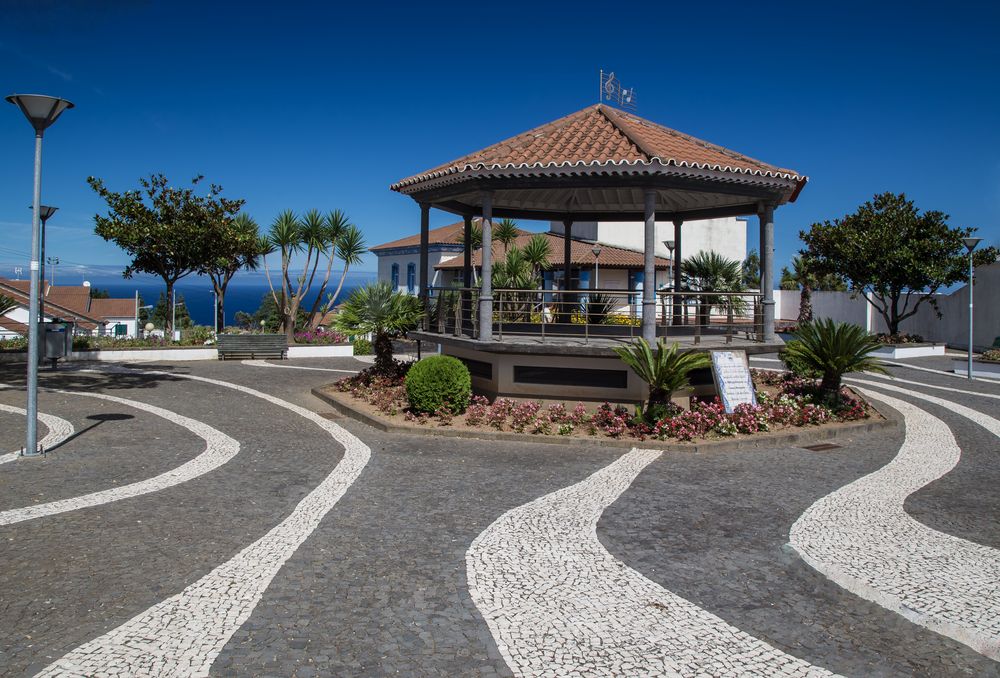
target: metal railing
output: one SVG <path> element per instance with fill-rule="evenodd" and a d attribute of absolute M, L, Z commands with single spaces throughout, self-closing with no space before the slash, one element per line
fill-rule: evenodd
<path fill-rule="evenodd" d="M 588 342 L 592 338 L 624 339 L 641 336 L 643 309 L 642 291 L 614 290 L 532 290 L 498 289 L 493 292 L 493 334 L 498 341 L 508 337 L 530 337 L 542 341 L 551 338 L 575 338 Z M 725 336 L 727 343 L 737 336 L 752 341 L 760 341 L 763 334 L 762 295 L 758 292 L 676 292 L 661 290 L 655 294 L 655 323 L 657 336 L 690 337 L 696 345 L 704 335 Z M 479 288 L 435 287 L 430 289 L 423 329 L 438 334 L 479 338 Z"/>

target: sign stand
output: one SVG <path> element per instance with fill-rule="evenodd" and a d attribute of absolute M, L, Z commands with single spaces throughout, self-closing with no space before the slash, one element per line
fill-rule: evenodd
<path fill-rule="evenodd" d="M 711 355 L 713 376 L 718 393 L 722 401 L 726 413 L 733 413 L 736 407 L 741 404 L 757 405 L 756 395 L 750 372 L 748 358 L 745 351 L 729 350 L 711 350 Z"/>

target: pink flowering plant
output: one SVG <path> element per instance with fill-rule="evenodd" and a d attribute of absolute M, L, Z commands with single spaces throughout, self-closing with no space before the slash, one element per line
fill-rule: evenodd
<path fill-rule="evenodd" d="M 662 408 L 655 421 L 620 404 L 604 403 L 597 405 L 555 403 L 547 404 L 537 401 L 518 401 L 502 397 L 491 400 L 481 395 L 473 395 L 463 414 L 457 414 L 448 406 L 431 413 L 420 414 L 410 409 L 403 383 L 407 365 L 399 364 L 392 375 L 382 375 L 369 370 L 337 382 L 336 389 L 367 403 L 381 413 L 391 416 L 401 415 L 414 424 L 489 429 L 541 436 L 555 435 L 564 436 L 579 435 L 617 439 L 691 441 L 757 434 L 787 427 L 805 427 L 870 418 L 872 410 L 869 405 L 844 387 L 833 396 L 819 391 L 815 381 L 786 373 L 754 370 L 752 374 L 757 390 L 757 405 L 741 404 L 731 413 L 726 413 L 719 398 L 693 399 L 689 409 L 684 409 L 672 403 Z"/>

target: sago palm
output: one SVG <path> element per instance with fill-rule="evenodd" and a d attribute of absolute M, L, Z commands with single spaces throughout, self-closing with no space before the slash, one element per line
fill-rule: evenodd
<path fill-rule="evenodd" d="M 677 343 L 668 346 L 662 338 L 657 341 L 655 354 L 646 340 L 641 338 L 629 346 L 614 348 L 620 359 L 648 384 L 649 392 L 645 412 L 653 413 L 668 404 L 673 393 L 689 384 L 689 373 L 693 370 L 709 367 L 711 363 L 708 354 L 689 351 L 680 351 Z"/>
<path fill-rule="evenodd" d="M 820 375 L 820 389 L 826 395 L 836 394 L 840 390 L 843 374 L 866 371 L 887 374 L 886 369 L 878 359 L 872 357 L 871 353 L 880 347 L 879 342 L 862 327 L 848 323 L 837 322 L 830 319 L 822 319 L 802 324 L 795 334 L 795 339 L 787 343 L 780 356 L 789 368 L 799 373 Z"/>
<path fill-rule="evenodd" d="M 744 290 L 743 271 L 741 262 L 729 259 L 714 251 L 703 251 L 682 261 L 681 269 L 687 288 L 693 291 L 710 293 L 715 292 L 739 292 Z M 699 322 L 704 325 L 708 324 L 710 311 L 713 306 L 741 313 L 745 306 L 744 300 L 739 297 L 723 297 L 707 294 L 700 298 Z"/>
<path fill-rule="evenodd" d="M 417 326 L 423 314 L 423 307 L 419 298 L 396 291 L 388 282 L 383 281 L 358 288 L 348 298 L 334 320 L 334 328 L 350 336 L 371 334 L 375 358 L 375 371 L 387 374 L 392 368 L 392 338 L 402 335 Z"/>

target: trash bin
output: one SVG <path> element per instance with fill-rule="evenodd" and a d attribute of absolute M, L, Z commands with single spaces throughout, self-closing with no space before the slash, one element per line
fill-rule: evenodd
<path fill-rule="evenodd" d="M 72 322 L 53 321 L 40 323 L 40 342 L 39 361 L 51 360 L 54 367 L 58 358 L 66 358 L 72 350 L 72 345 L 74 326 Z"/>

